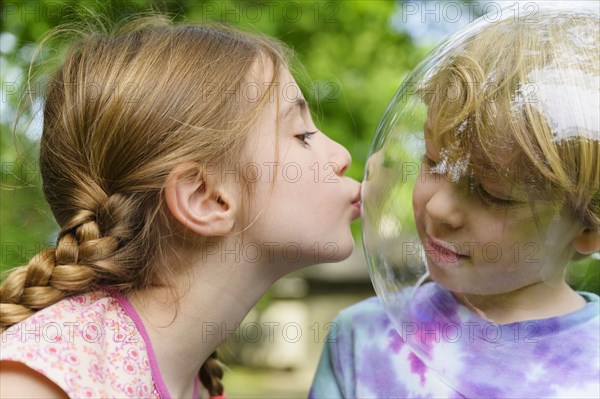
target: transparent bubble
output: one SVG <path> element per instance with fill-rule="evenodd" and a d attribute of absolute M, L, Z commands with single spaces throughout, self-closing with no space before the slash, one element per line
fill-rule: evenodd
<path fill-rule="evenodd" d="M 578 251 L 586 255 L 599 251 L 592 245 L 575 245 L 583 231 L 598 231 L 599 176 L 600 80 L 598 11 L 587 9 L 543 8 L 543 4 L 531 14 L 483 17 L 449 37 L 429 55 L 403 83 L 386 110 L 373 139 L 363 184 L 363 239 L 372 282 L 381 301 L 401 337 L 428 367 L 443 373 L 449 385 L 461 377 L 454 368 L 461 353 L 480 338 L 492 342 L 511 323 L 555 316 L 550 309 L 575 309 L 577 296 L 565 296 L 564 269 Z M 516 354 L 515 362 L 530 362 L 529 354 Z M 471 397 L 482 394 L 473 389 Z"/>

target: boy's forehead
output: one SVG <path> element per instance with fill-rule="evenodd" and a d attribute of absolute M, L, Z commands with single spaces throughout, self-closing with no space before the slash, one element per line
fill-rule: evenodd
<path fill-rule="evenodd" d="M 491 191 L 505 194 L 509 192 L 523 196 L 527 193 L 526 188 L 522 181 L 527 174 L 526 171 L 519 171 L 516 165 L 518 164 L 512 160 L 515 151 L 506 146 L 498 146 L 494 149 L 493 158 L 490 158 L 477 142 L 476 138 L 468 151 L 457 156 L 443 147 L 434 139 L 433 134 L 430 128 L 426 125 L 425 130 L 425 149 L 427 156 L 436 162 L 440 162 L 445 165 L 445 169 L 452 170 L 463 169 L 463 175 L 476 178 L 478 182 Z M 451 167 L 454 163 L 456 168 Z"/>
<path fill-rule="evenodd" d="M 469 157 L 472 161 L 481 164 L 486 164 L 494 165 L 499 169 L 508 169 L 516 154 L 516 147 L 513 139 L 508 133 L 508 129 L 503 127 L 508 123 L 507 118 L 501 113 L 497 113 L 484 129 L 488 130 L 483 134 L 476 133 L 471 135 L 470 140 L 469 153 L 464 155 Z M 445 137 L 444 141 L 451 144 L 465 141 L 463 135 L 470 133 L 469 129 L 477 129 L 472 124 L 472 118 L 468 117 L 458 123 L 456 129 L 444 132 Z M 428 108 L 427 118 L 424 123 L 424 135 L 428 145 L 439 152 L 443 148 L 439 148 L 434 139 L 437 135 L 435 131 L 434 120 L 437 115 L 437 107 L 434 105 Z M 482 139 L 486 141 L 483 145 L 485 145 L 485 150 L 482 146 Z"/>

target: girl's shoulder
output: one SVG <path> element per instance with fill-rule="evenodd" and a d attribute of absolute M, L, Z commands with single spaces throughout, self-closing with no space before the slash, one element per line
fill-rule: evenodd
<path fill-rule="evenodd" d="M 104 290 L 100 290 L 66 298 L 36 313 L 27 319 L 10 327 L 1 335 L 2 343 L 0 359 L 22 363 L 46 377 L 72 397 L 145 397 L 158 396 L 153 383 L 152 372 L 144 340 L 135 322 L 124 310 L 118 295 Z"/>

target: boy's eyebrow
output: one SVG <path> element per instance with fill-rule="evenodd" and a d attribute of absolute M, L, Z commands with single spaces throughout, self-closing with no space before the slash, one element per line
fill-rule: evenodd
<path fill-rule="evenodd" d="M 292 103 L 285 111 L 282 115 L 281 118 L 285 118 L 295 107 L 299 107 L 302 111 L 306 109 L 307 107 L 307 103 L 305 99 L 301 97 L 297 97 Z"/>

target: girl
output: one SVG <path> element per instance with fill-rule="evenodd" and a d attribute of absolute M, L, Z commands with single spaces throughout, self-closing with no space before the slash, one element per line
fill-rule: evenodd
<path fill-rule="evenodd" d="M 318 398 L 492 397 L 497 398 L 600 397 L 600 300 L 596 294 L 574 291 L 565 281 L 565 267 L 570 260 L 595 253 L 600 249 L 600 57 L 598 52 L 600 27 L 598 11 L 542 9 L 521 18 L 488 16 L 450 38 L 426 60 L 423 67 L 405 83 L 389 107 L 375 141 L 375 153 L 370 159 L 364 189 L 363 233 L 372 278 L 380 300 L 370 299 L 341 312 L 336 321 L 337 339 L 324 349 L 309 397 Z M 412 194 L 412 215 L 406 219 L 401 210 L 404 193 Z M 423 158 L 417 168 L 409 161 L 413 152 Z M 421 129 L 421 138 L 410 133 Z"/>
<path fill-rule="evenodd" d="M 326 137 L 313 125 L 306 102 L 288 70 L 285 50 L 275 41 L 216 26 L 172 26 L 162 17 L 144 17 L 111 32 L 86 34 L 69 49 L 63 64 L 53 76 L 46 93 L 40 163 L 44 192 L 60 228 L 56 248 L 45 249 L 24 266 L 11 271 L 1 287 L 2 350 L 1 355 L 2 397 L 217 397 L 222 395 L 221 370 L 214 351 L 276 280 L 290 271 L 321 261 L 346 259 L 354 248 L 349 222 L 358 217 L 360 184 L 343 176 L 352 159 L 344 147 Z M 308 167 L 337 165 L 329 180 L 315 180 Z"/>

